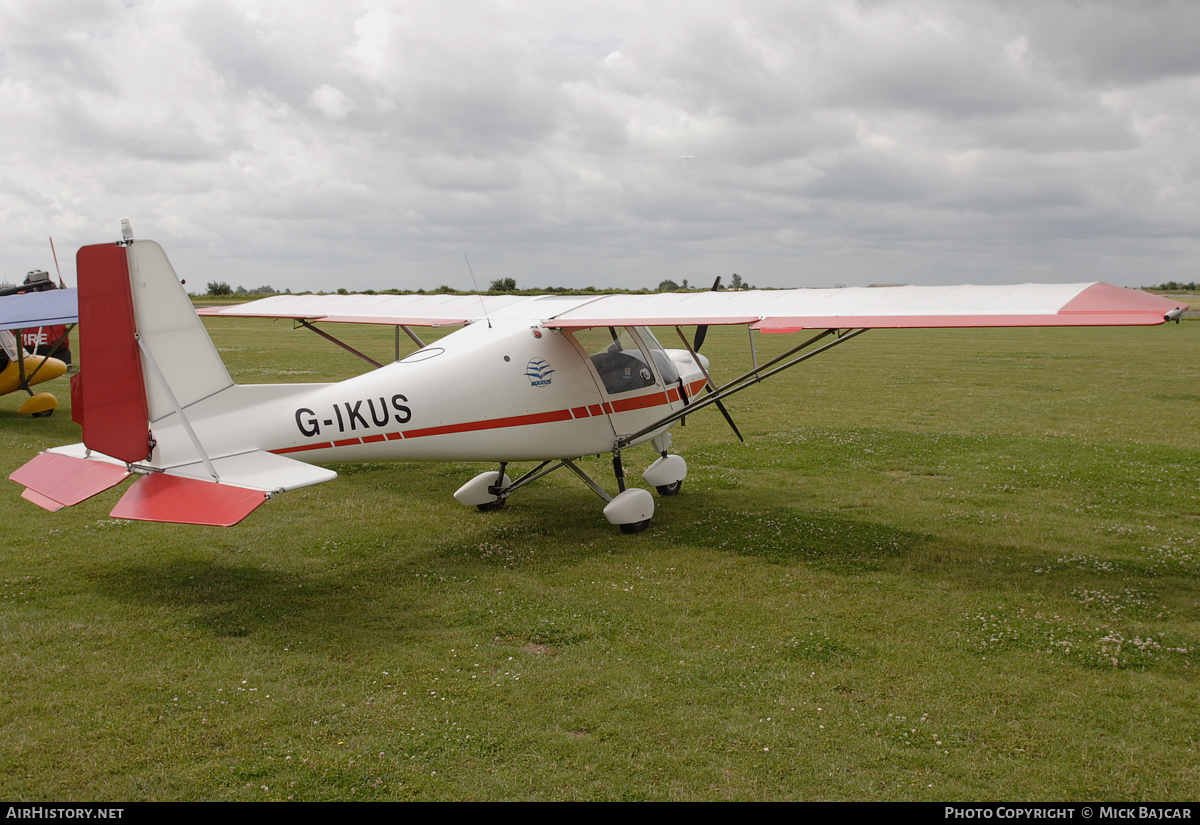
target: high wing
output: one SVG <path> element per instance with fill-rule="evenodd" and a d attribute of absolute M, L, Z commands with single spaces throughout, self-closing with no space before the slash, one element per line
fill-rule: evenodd
<path fill-rule="evenodd" d="M 280 318 L 315 321 L 433 327 L 460 325 L 484 318 L 511 319 L 513 310 L 521 320 L 539 315 L 530 305 L 543 298 L 556 299 L 560 296 L 541 296 L 533 298 L 516 296 L 444 295 L 357 295 L 278 295 L 228 307 L 210 307 L 197 310 L 199 315 L 214 316 Z M 590 299 L 575 299 L 576 305 Z"/>
<path fill-rule="evenodd" d="M 24 293 L 3 297 L 0 301 L 0 330 L 26 329 L 47 326 L 74 324 L 78 319 L 77 289 L 71 288 Z"/>
<path fill-rule="evenodd" d="M 200 310 L 201 315 L 292 318 L 378 367 L 376 362 L 313 325 L 314 321 L 397 325 L 422 344 L 409 327 L 466 324 L 481 320 L 525 321 L 548 328 L 565 329 L 674 326 L 694 360 L 708 325 L 744 325 L 767 334 L 813 330 L 817 335 L 718 388 L 705 372 L 707 395 L 617 440 L 619 448 L 708 405 L 716 405 L 740 440 L 741 436 L 722 400 L 870 329 L 905 328 L 1034 327 L 1156 325 L 1179 319 L 1188 305 L 1145 292 L 1095 282 L 1070 284 L 910 286 L 820 289 L 713 291 L 685 293 L 514 296 L 472 295 L 329 295 L 277 296 L 235 306 Z M 694 345 L 688 343 L 680 328 L 695 325 L 698 330 Z M 836 339 L 799 354 L 832 334 Z"/>
<path fill-rule="evenodd" d="M 870 287 L 858 288 L 727 291 L 686 293 L 612 294 L 593 296 L 373 295 L 330 295 L 276 296 L 234 306 L 200 310 L 200 315 L 287 318 L 298 320 L 414 326 L 457 325 L 485 319 L 528 320 L 559 328 L 620 325 L 666 326 L 715 325 L 749 325 L 764 332 L 792 332 L 809 329 L 1154 325 L 1178 319 L 1188 305 L 1152 294 L 1101 283 L 1059 284 Z"/>

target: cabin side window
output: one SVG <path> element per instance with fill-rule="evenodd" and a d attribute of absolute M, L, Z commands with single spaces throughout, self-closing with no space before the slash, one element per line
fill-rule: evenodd
<path fill-rule="evenodd" d="M 596 327 L 572 330 L 571 334 L 588 355 L 607 392 L 613 395 L 639 390 L 657 385 L 657 380 L 648 358 L 628 329 L 621 327 Z"/>
<path fill-rule="evenodd" d="M 649 327 L 635 327 L 634 332 L 641 340 L 645 348 L 649 350 L 660 377 L 668 385 L 676 384 L 679 380 L 678 368 L 670 358 Z"/>

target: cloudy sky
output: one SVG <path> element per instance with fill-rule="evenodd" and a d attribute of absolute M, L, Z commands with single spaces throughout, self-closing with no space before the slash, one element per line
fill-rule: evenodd
<path fill-rule="evenodd" d="M 1123 286 L 1200 279 L 1200 3 L 1121 0 L 737 0 L 405 2 L 339 0 L 0 0 L 0 214 L 5 228 L 0 281 L 52 266 L 48 236 L 70 283 L 78 246 L 118 239 L 121 218 L 130 218 L 136 235 L 161 242 L 190 287 L 215 280 L 293 289 L 471 288 L 467 258 L 480 284 L 511 276 L 522 286 L 653 286 L 666 278 L 698 285 L 735 272 L 757 286 L 1108 280 Z"/>

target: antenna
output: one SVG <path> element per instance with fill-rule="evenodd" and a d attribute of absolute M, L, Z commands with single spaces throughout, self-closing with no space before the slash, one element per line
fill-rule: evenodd
<path fill-rule="evenodd" d="M 52 236 L 48 236 L 52 251 L 52 255 L 55 263 L 60 285 L 60 288 L 65 288 L 65 284 L 62 279 L 61 272 L 53 242 Z"/>
<path fill-rule="evenodd" d="M 475 289 L 480 301 L 489 329 L 491 328 L 490 318 L 488 314 L 485 301 L 481 292 L 480 291 L 472 269 L 468 257 L 464 252 L 464 257 Z"/>

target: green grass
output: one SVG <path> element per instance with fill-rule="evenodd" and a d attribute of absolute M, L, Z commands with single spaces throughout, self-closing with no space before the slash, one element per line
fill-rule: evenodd
<path fill-rule="evenodd" d="M 514 495 L 504 510 L 486 515 L 456 505 L 450 495 L 479 465 L 368 465 L 340 468 L 339 480 L 274 498 L 241 525 L 227 530 L 111 521 L 115 491 L 54 515 L 26 503 L 9 482 L 0 584 L 0 796 L 16 800 L 632 799 L 1183 800 L 1200 796 L 1197 670 L 1200 657 L 1200 322 L 1153 329 L 874 332 L 752 389 L 728 404 L 748 443 L 735 442 L 717 413 L 692 416 L 674 439 L 690 470 L 681 496 L 661 500 L 650 531 L 625 537 L 602 518 L 600 500 L 567 475 L 554 475 Z M 326 380 L 360 372 L 359 362 L 310 334 L 280 323 L 214 319 L 209 329 L 239 382 Z M 0 468 L 9 473 L 40 448 L 80 439 L 66 408 L 42 421 L 16 417 L 17 396 L 0 397 Z M 721 376 L 734 376 L 747 361 L 746 332 L 711 330 L 705 349 Z M 391 331 L 353 327 L 345 335 L 381 360 L 392 353 Z M 760 360 L 795 341 L 790 335 L 757 338 Z M 631 473 L 652 459 L 645 448 L 626 454 Z"/>

